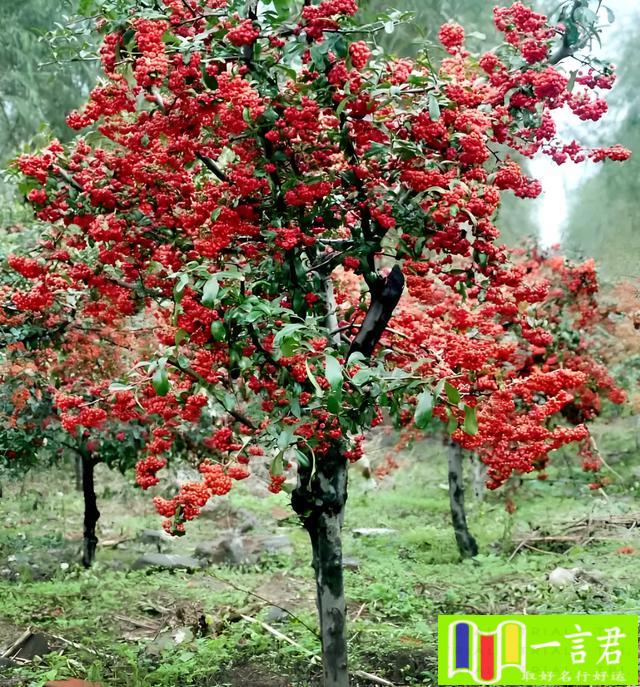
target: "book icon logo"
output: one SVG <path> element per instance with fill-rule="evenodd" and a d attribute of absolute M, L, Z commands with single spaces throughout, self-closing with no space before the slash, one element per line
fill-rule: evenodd
<path fill-rule="evenodd" d="M 516 668 L 524 674 L 526 670 L 526 628 L 523 623 L 511 620 L 500 622 L 492 632 L 481 632 L 474 621 L 462 620 L 450 623 L 448 642 L 449 653 L 448 668 L 450 678 L 460 674 L 470 675 L 475 682 L 492 683 L 499 681 L 505 668 Z"/>

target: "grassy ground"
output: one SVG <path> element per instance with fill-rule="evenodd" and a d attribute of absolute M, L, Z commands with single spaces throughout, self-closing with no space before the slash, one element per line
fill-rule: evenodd
<path fill-rule="evenodd" d="M 293 555 L 271 555 L 254 565 L 240 567 L 216 566 L 197 572 L 130 571 L 131 561 L 152 547 L 134 539 L 142 529 L 159 527 L 148 498 L 105 470 L 98 477 L 102 517 L 97 565 L 87 572 L 76 565 L 81 533 L 81 500 L 67 474 L 54 470 L 32 475 L 23 483 L 5 482 L 0 507 L 0 647 L 8 645 L 28 627 L 47 634 L 56 651 L 19 668 L 0 668 L 0 685 L 42 686 L 46 680 L 77 676 L 113 687 L 208 687 L 228 685 L 248 687 L 306 687 L 319 684 L 313 589 L 306 536 L 286 514 L 286 496 L 265 496 L 254 488 L 238 489 L 191 527 L 188 536 L 169 544 L 171 553 L 192 553 L 197 542 L 213 538 L 243 512 L 257 515 L 259 532 L 287 533 L 293 541 Z M 459 562 L 449 522 L 445 459 L 439 449 L 421 444 L 402 456 L 403 465 L 371 492 L 362 477 L 354 474 L 344 534 L 345 555 L 355 560 L 359 568 L 346 570 L 351 668 L 376 674 L 400 685 L 435 685 L 436 664 L 435 622 L 437 614 L 469 613 L 640 612 L 640 537 L 634 528 L 604 526 L 573 530 L 565 542 L 533 540 L 534 534 L 559 534 L 565 524 L 640 512 L 636 499 L 640 478 L 633 470 L 640 463 L 631 422 L 620 420 L 598 428 L 598 441 L 613 471 L 606 493 L 589 491 L 585 475 L 569 470 L 562 455 L 556 458 L 547 483 L 528 478 L 514 496 L 518 509 L 510 516 L 504 508 L 504 493 L 487 494 L 481 502 L 468 495 L 469 520 L 482 552 L 474 561 Z M 557 566 L 583 569 L 590 574 L 578 584 L 561 589 L 549 585 L 548 574 Z M 398 533 L 369 538 L 353 536 L 354 527 L 387 527 Z M 355 678 L 355 685 L 369 685 L 365 678 Z M 279 613 L 276 606 L 284 606 L 291 615 Z M 275 637 L 272 628 L 287 638 Z"/>

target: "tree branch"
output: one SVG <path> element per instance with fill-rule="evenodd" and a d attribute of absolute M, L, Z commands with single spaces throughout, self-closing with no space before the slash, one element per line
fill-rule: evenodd
<path fill-rule="evenodd" d="M 227 176 L 224 173 L 216 164 L 212 159 L 200 153 L 196 153 L 196 157 L 218 178 L 222 181 L 228 182 L 229 180 Z"/>
<path fill-rule="evenodd" d="M 340 334 L 338 330 L 338 322 L 336 310 L 337 307 L 335 297 L 332 280 L 330 275 L 323 275 L 322 282 L 326 306 L 326 326 L 330 333 L 330 336 L 334 346 L 339 347 L 341 340 Z"/>
<path fill-rule="evenodd" d="M 358 333 L 351 343 L 347 357 L 357 351 L 370 358 L 384 331 L 403 292 L 405 280 L 399 266 L 395 265 L 386 278 L 378 277 L 371 289 L 371 301 L 367 313 Z"/>

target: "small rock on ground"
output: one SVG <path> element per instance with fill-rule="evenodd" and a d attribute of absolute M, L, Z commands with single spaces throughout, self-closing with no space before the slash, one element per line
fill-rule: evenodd
<path fill-rule="evenodd" d="M 355 537 L 359 537 L 382 536 L 392 535 L 397 533 L 397 530 L 388 528 L 358 528 L 353 530 L 352 531 Z"/>
<path fill-rule="evenodd" d="M 172 570 L 177 569 L 198 569 L 204 567 L 203 561 L 195 557 L 171 554 L 153 553 L 148 553 L 137 559 L 132 565 L 132 570 L 137 570 L 154 567 Z"/>
<path fill-rule="evenodd" d="M 38 656 L 43 656 L 51 652 L 51 650 L 47 636 L 41 633 L 32 633 L 26 640 L 12 657 L 21 659 L 30 660 Z"/>
<path fill-rule="evenodd" d="M 286 621 L 290 616 L 284 609 L 276 606 L 269 606 L 267 609 L 266 614 L 264 619 L 266 623 L 277 623 Z"/>
<path fill-rule="evenodd" d="M 163 542 L 169 542 L 173 541 L 173 537 L 163 530 L 144 529 L 137 535 L 137 539 L 142 542 L 155 543 L 158 541 Z"/>
<path fill-rule="evenodd" d="M 292 553 L 292 544 L 290 538 L 286 535 L 247 536 L 241 537 L 237 534 L 230 533 L 226 536 L 199 544 L 195 551 L 195 556 L 206 559 L 208 563 L 234 565 L 251 564 L 257 562 L 261 555 L 267 554 L 283 554 L 288 555 Z"/>
<path fill-rule="evenodd" d="M 342 565 L 343 569 L 355 571 L 359 570 L 360 566 L 360 562 L 354 557 L 345 556 L 343 558 Z"/>

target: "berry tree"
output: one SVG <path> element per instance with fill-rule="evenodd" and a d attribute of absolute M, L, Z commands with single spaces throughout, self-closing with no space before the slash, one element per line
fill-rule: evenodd
<path fill-rule="evenodd" d="M 589 423 L 602 413 L 604 400 L 616 405 L 622 405 L 627 399 L 627 394 L 610 372 L 613 362 L 607 339 L 602 333 L 608 326 L 604 315 L 606 296 L 602 298 L 594 260 L 590 259 L 583 262 L 571 261 L 555 251 L 544 252 L 534 247 L 525 252 L 522 263 L 529 278 L 536 278 L 547 284 L 548 296 L 530 311 L 531 318 L 543 326 L 550 340 L 534 348 L 530 357 L 524 361 L 520 374 L 525 374 L 534 367 L 546 372 L 561 368 L 581 373 L 585 379 L 575 390 L 571 401 L 561 409 L 562 420 L 574 426 Z M 579 452 L 582 459 L 582 467 L 587 472 L 598 473 L 602 465 L 595 442 L 589 435 L 581 443 Z M 545 478 L 544 468 L 546 460 L 536 463 L 541 479 Z M 592 482 L 590 486 L 595 489 L 607 482 L 606 478 Z"/>
<path fill-rule="evenodd" d="M 376 36 L 404 19 L 396 11 L 369 25 L 358 23 L 356 0 L 325 0 L 321 4 L 227 0 L 166 0 L 138 3 L 100 2 L 104 80 L 94 89 L 85 107 L 67 118 L 72 129 L 90 129 L 68 149 L 54 141 L 44 152 L 19 158 L 26 191 L 40 218 L 50 224 L 30 286 L 12 294 L 14 305 L 51 325 L 69 318 L 96 323 L 135 315 L 156 323 L 156 352 L 137 365 L 123 386 L 95 394 L 95 425 L 110 418 L 144 424 L 150 435 L 136 477 L 143 488 L 154 484 L 176 442 L 200 424 L 204 406 L 216 408 L 203 443 L 210 453 L 199 465 L 202 481 L 184 485 L 172 499 L 155 499 L 168 531 L 181 534 L 211 496 L 227 493 L 252 462 L 267 456 L 273 492 L 295 477 L 291 503 L 311 537 L 326 685 L 348 685 L 340 532 L 347 495 L 347 463 L 361 457 L 363 432 L 380 421 L 383 406 L 402 423 L 423 422 L 431 412 L 446 415 L 450 432 L 475 433 L 475 398 L 463 378 L 447 378 L 448 371 L 409 357 L 403 360 L 379 344 L 407 283 L 431 275 L 445 290 L 495 305 L 493 317 L 499 317 L 505 290 L 512 292 L 509 309 L 525 299 L 492 220 L 506 189 L 528 198 L 540 193 L 540 184 L 527 178 L 505 152 L 622 160 L 629 154 L 619 146 L 589 150 L 557 141 L 551 111 L 566 105 L 582 118 L 598 119 L 607 107 L 592 91 L 612 85 L 612 68 L 598 64 L 574 78 L 553 65 L 581 51 L 594 35 L 596 18 L 581 0 L 563 5 L 562 23 L 555 26 L 521 3 L 494 11 L 506 43 L 477 57 L 465 51 L 463 27 L 449 22 L 439 34 L 448 55 L 437 68 L 425 51 L 414 61 L 389 58 L 377 47 Z M 362 275 L 362 291 L 354 296 L 337 289 L 339 267 Z M 542 390 L 553 397 L 571 380 L 559 372 Z M 82 425 L 81 410 L 70 406 L 62 422 Z M 513 387 L 501 395 L 529 393 Z"/>
<path fill-rule="evenodd" d="M 94 475 L 96 465 L 101 462 L 124 473 L 134 467 L 144 442 L 145 429 L 139 425 L 107 417 L 105 409 L 95 408 L 95 397 L 106 390 L 109 376 L 117 377 L 131 362 L 131 351 L 143 350 L 130 341 L 133 334 L 124 327 L 103 326 L 95 329 L 83 326 L 78 322 L 64 320 L 48 328 L 29 325 L 22 313 L 16 313 L 8 304 L 0 318 L 4 335 L 0 370 L 0 464 L 12 474 L 21 474 L 44 464 L 51 464 L 69 455 L 74 458 L 79 471 L 84 503 L 82 564 L 88 567 L 94 562 L 97 543 L 96 527 L 100 514 L 98 509 Z M 23 258 L 13 256 L 8 260 L 14 269 L 25 270 L 29 263 Z M 71 409 L 77 410 L 72 420 L 68 414 Z"/>
<path fill-rule="evenodd" d="M 402 297 L 382 341 L 391 352 L 388 357 L 401 367 L 421 357 L 420 375 L 444 380 L 444 390 L 455 404 L 463 394 L 467 405 L 462 424 L 450 406 L 440 406 L 416 417 L 420 428 L 438 436 L 448 424 L 449 492 L 453 527 L 462 558 L 477 554 L 477 544 L 468 529 L 464 507 L 462 448 L 472 450 L 488 469 L 488 488 L 498 489 L 511 475 L 540 471 L 541 480 L 551 451 L 573 441 L 579 442 L 584 469 L 595 471 L 601 466 L 585 424 L 600 413 L 600 397 L 607 397 L 616 404 L 624 402 L 624 394 L 616 385 L 596 351 L 597 331 L 594 325 L 598 317 L 596 294 L 598 289 L 593 260 L 576 266 L 560 256 L 547 257 L 535 249 L 528 254 L 514 255 L 513 284 L 502 288 L 500 299 L 487 300 L 447 290 L 432 274 L 409 276 L 408 293 Z M 413 428 L 404 433 L 420 436 Z"/>

